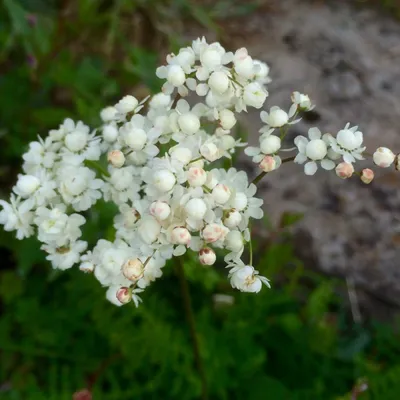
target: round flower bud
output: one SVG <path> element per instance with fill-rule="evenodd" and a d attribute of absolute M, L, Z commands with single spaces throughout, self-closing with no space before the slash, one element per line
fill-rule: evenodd
<path fill-rule="evenodd" d="M 361 177 L 360 177 L 362 182 L 366 184 L 367 184 L 371 183 L 374 178 L 374 173 L 371 169 L 365 168 L 367 169 L 363 169 L 361 173 Z"/>
<path fill-rule="evenodd" d="M 221 94 L 225 92 L 228 89 L 230 81 L 228 77 L 224 72 L 218 71 L 217 72 L 213 72 L 210 76 L 208 82 L 208 84 L 212 91 L 217 92 L 215 93 Z"/>
<path fill-rule="evenodd" d="M 211 248 L 205 247 L 206 248 L 202 248 L 199 252 L 199 260 L 202 265 L 208 265 L 206 266 L 212 265 L 215 263 L 216 259 L 216 254 Z"/>
<path fill-rule="evenodd" d="M 219 239 L 223 238 L 226 233 L 223 226 L 220 225 L 215 223 L 210 223 L 212 224 L 209 224 L 203 229 L 202 234 L 203 238 L 206 242 L 211 243 L 218 241 Z"/>
<path fill-rule="evenodd" d="M 175 147 L 170 150 L 171 157 L 185 165 L 189 163 L 191 161 L 192 157 L 192 152 L 189 148 L 181 147 Z"/>
<path fill-rule="evenodd" d="M 210 47 L 209 47 L 201 54 L 200 59 L 201 63 L 207 68 L 212 68 L 217 66 L 222 63 L 221 62 L 221 56 L 218 51 Z"/>
<path fill-rule="evenodd" d="M 258 82 L 253 82 L 245 86 L 243 94 L 243 99 L 245 104 L 254 107 L 258 109 L 262 107 L 266 99 L 267 95 L 266 91 L 264 90 Z"/>
<path fill-rule="evenodd" d="M 226 236 L 224 243 L 225 247 L 229 250 L 233 252 L 239 252 L 243 249 L 244 245 L 243 237 L 240 231 L 230 231 Z"/>
<path fill-rule="evenodd" d="M 282 127 L 288 123 L 289 119 L 289 117 L 287 113 L 283 110 L 279 108 L 271 110 L 265 122 L 269 125 L 274 128 L 277 128 Z"/>
<path fill-rule="evenodd" d="M 153 182 L 154 184 L 157 188 L 158 189 L 163 192 L 167 192 L 171 190 L 174 186 L 176 182 L 176 179 L 173 173 L 168 170 L 159 170 L 154 173 L 154 178 Z"/>
<path fill-rule="evenodd" d="M 317 140 L 312 140 L 307 144 L 306 149 L 306 154 L 308 158 L 315 161 L 316 160 L 322 160 L 327 154 L 327 146 L 326 144 L 323 140 L 319 139 L 315 139 Z"/>
<path fill-rule="evenodd" d="M 117 300 L 122 304 L 126 304 L 130 302 L 132 298 L 132 294 L 130 289 L 126 287 L 122 287 L 117 290 L 116 295 Z"/>
<path fill-rule="evenodd" d="M 138 101 L 134 96 L 128 95 L 122 98 L 115 106 L 118 112 L 123 114 L 128 113 L 134 110 L 138 105 Z"/>
<path fill-rule="evenodd" d="M 171 208 L 170 207 L 166 202 L 158 200 L 158 201 L 153 202 L 150 206 L 149 211 L 151 215 L 152 215 L 159 220 L 162 221 L 168 218 L 171 212 Z"/>
<path fill-rule="evenodd" d="M 147 138 L 146 132 L 142 129 L 137 129 L 137 128 L 129 131 L 125 133 L 124 138 L 126 145 L 128 146 L 134 150 L 139 151 L 137 150 L 142 150 L 145 144 L 146 144 Z"/>
<path fill-rule="evenodd" d="M 74 131 L 66 135 L 65 140 L 66 147 L 71 151 L 73 152 L 77 152 L 85 148 L 85 147 L 87 143 L 87 138 L 86 134 L 83 133 L 78 131 Z"/>
<path fill-rule="evenodd" d="M 230 135 L 225 135 L 221 137 L 219 142 L 220 144 L 220 148 L 224 150 L 229 150 L 235 147 L 236 142 L 234 138 Z"/>
<path fill-rule="evenodd" d="M 206 143 L 208 144 L 203 144 L 200 148 L 200 152 L 203 157 L 207 160 L 211 162 L 212 162 L 220 158 L 220 153 L 217 147 L 214 143 Z"/>
<path fill-rule="evenodd" d="M 180 116 L 179 116 L 178 120 L 178 124 L 181 130 L 186 134 L 191 135 L 197 132 L 200 128 L 200 121 L 198 117 L 195 114 L 191 113 L 187 113 Z"/>
<path fill-rule="evenodd" d="M 103 137 L 105 141 L 110 143 L 115 142 L 118 136 L 118 130 L 115 126 L 111 125 L 105 125 L 102 131 Z"/>
<path fill-rule="evenodd" d="M 274 135 L 270 135 L 265 138 L 261 141 L 260 146 L 261 151 L 265 154 L 273 154 L 275 153 L 280 149 L 281 145 L 281 140 L 278 136 Z"/>
<path fill-rule="evenodd" d="M 107 158 L 108 161 L 113 167 L 118 168 L 119 168 L 123 166 L 125 162 L 125 157 L 123 153 L 119 150 L 113 150 L 108 153 Z"/>
<path fill-rule="evenodd" d="M 229 211 L 226 217 L 225 217 L 223 221 L 224 225 L 230 229 L 232 229 L 238 226 L 240 223 L 242 219 L 242 215 L 237 210 L 233 209 Z"/>
<path fill-rule="evenodd" d="M 40 180 L 36 177 L 31 175 L 19 175 L 16 185 L 18 192 L 17 194 L 21 195 L 22 197 L 26 197 L 34 193 L 38 188 L 40 184 Z"/>
<path fill-rule="evenodd" d="M 191 239 L 191 235 L 187 228 L 181 227 L 177 227 L 172 230 L 171 237 L 171 239 L 172 243 L 182 245 L 187 245 L 189 244 Z"/>
<path fill-rule="evenodd" d="M 336 175 L 343 179 L 345 179 L 349 178 L 353 175 L 354 171 L 354 168 L 352 164 L 351 163 L 343 162 L 337 165 L 335 171 L 336 171 Z"/>
<path fill-rule="evenodd" d="M 199 187 L 205 184 L 207 177 L 206 171 L 202 168 L 196 167 L 192 167 L 188 170 L 187 175 L 187 179 L 191 187 Z"/>
<path fill-rule="evenodd" d="M 265 156 L 259 165 L 260 169 L 265 172 L 270 172 L 276 169 L 276 161 L 274 157 L 270 156 Z"/>
<path fill-rule="evenodd" d="M 100 114 L 102 121 L 107 122 L 114 120 L 118 111 L 117 110 L 115 107 L 110 106 L 103 109 Z"/>
<path fill-rule="evenodd" d="M 229 130 L 233 128 L 237 121 L 234 114 L 231 110 L 227 109 L 226 109 L 219 111 L 219 116 L 221 127 L 225 130 Z"/>
<path fill-rule="evenodd" d="M 185 73 L 181 67 L 177 65 L 170 65 L 168 71 L 167 77 L 167 81 L 171 84 L 176 87 L 183 85 L 186 79 Z"/>
<path fill-rule="evenodd" d="M 239 211 L 242 211 L 247 207 L 248 201 L 246 194 L 242 192 L 237 192 L 232 200 L 232 207 Z"/>
<path fill-rule="evenodd" d="M 395 155 L 394 154 L 389 148 L 381 147 L 375 151 L 373 155 L 373 159 L 374 163 L 380 167 L 385 168 L 390 167 L 392 163 L 393 163 L 395 159 Z"/>
<path fill-rule="evenodd" d="M 138 232 L 141 238 L 145 243 L 150 244 L 154 242 L 157 238 L 159 235 L 161 230 L 161 226 L 157 220 L 153 217 L 152 216 L 148 216 L 141 219 L 140 224 L 138 228 Z"/>
<path fill-rule="evenodd" d="M 185 207 L 188 217 L 192 218 L 196 220 L 202 220 L 204 216 L 207 211 L 207 207 L 205 201 L 199 198 L 192 198 L 186 203 Z"/>
<path fill-rule="evenodd" d="M 122 272 L 125 277 L 129 280 L 134 282 L 138 280 L 143 277 L 144 271 L 144 266 L 142 262 L 137 258 L 135 259 L 130 259 L 123 264 L 122 268 Z"/>
<path fill-rule="evenodd" d="M 212 197 L 217 204 L 225 204 L 229 199 L 231 195 L 231 191 L 230 191 L 229 187 L 223 184 L 218 184 L 213 188 L 212 193 Z"/>

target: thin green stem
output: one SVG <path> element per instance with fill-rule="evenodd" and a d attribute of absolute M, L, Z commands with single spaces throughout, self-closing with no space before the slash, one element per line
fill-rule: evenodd
<path fill-rule="evenodd" d="M 177 264 L 177 269 L 180 282 L 181 290 L 186 317 L 190 332 L 194 357 L 195 362 L 198 373 L 200 377 L 202 390 L 201 400 L 208 400 L 208 394 L 207 383 L 204 366 L 200 354 L 198 336 L 196 329 L 195 320 L 190 297 L 189 287 L 186 279 L 184 270 L 183 257 L 179 257 L 179 261 Z"/>
<path fill-rule="evenodd" d="M 250 183 L 257 185 L 265 175 L 267 175 L 268 172 L 264 172 L 264 171 L 254 178 L 254 180 Z M 282 160 L 282 164 L 285 163 L 292 161 L 296 158 L 293 156 L 294 157 L 289 157 L 285 159 Z"/>
<path fill-rule="evenodd" d="M 249 228 L 250 233 L 249 248 L 249 265 L 252 266 L 253 264 L 253 250 L 251 234 L 250 225 Z"/>

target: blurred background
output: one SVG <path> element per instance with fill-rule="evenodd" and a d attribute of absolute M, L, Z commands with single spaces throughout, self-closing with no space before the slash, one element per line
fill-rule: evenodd
<path fill-rule="evenodd" d="M 154 70 L 168 54 L 204 34 L 209 42 L 217 39 L 230 50 L 245 46 L 253 57 L 269 62 L 272 80 L 268 105 L 288 106 L 292 90 L 307 92 L 318 106 L 297 126 L 292 137 L 317 124 L 323 131 L 338 131 L 348 122 L 359 123 L 367 145 L 400 148 L 399 126 L 400 108 L 400 3 L 396 0 L 345 1 L 335 0 L 213 0 L 3 0 L 0 6 L 0 198 L 6 198 L 20 169 L 20 158 L 30 141 L 58 126 L 65 117 L 81 119 L 92 126 L 99 124 L 99 110 L 129 93 L 141 98 L 161 88 Z M 400 340 L 398 315 L 400 304 L 400 270 L 399 177 L 385 170 L 374 184 L 365 188 L 355 179 L 349 182 L 321 174 L 314 179 L 304 176 L 301 169 L 286 165 L 262 185 L 266 217 L 255 229 L 255 266 L 272 281 L 273 288 L 256 295 L 233 292 L 222 265 L 204 270 L 192 256 L 185 263 L 209 399 L 288 400 L 400 399 Z M 60 273 L 50 269 L 35 239 L 18 241 L 0 229 L 0 400 L 205 399 L 197 370 L 175 265 L 164 268 L 164 276 L 145 292 L 142 307 L 116 307 L 106 302 L 104 290 L 94 278 L 75 269 Z M 115 209 L 102 202 L 96 206 L 84 231 L 90 243 L 107 236 Z M 249 113 L 241 122 L 237 132 L 251 143 L 256 141 L 258 113 Z M 239 166 L 252 174 L 257 173 L 246 159 L 238 158 Z"/>

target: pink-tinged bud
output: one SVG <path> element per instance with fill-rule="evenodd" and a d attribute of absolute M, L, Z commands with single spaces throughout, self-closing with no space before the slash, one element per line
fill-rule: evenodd
<path fill-rule="evenodd" d="M 138 280 L 143 277 L 144 271 L 144 266 L 142 262 L 138 259 L 129 259 L 129 260 L 125 262 L 122 268 L 123 275 L 129 280 L 134 282 Z"/>
<path fill-rule="evenodd" d="M 346 179 L 351 177 L 354 172 L 354 168 L 352 164 L 344 162 L 341 163 L 337 165 L 335 171 L 336 171 L 336 175 L 343 179 Z"/>
<path fill-rule="evenodd" d="M 73 400 L 92 400 L 92 396 L 91 392 L 87 389 L 83 389 L 78 391 L 73 394 Z"/>
<path fill-rule="evenodd" d="M 390 167 L 390 165 L 394 162 L 395 158 L 395 156 L 392 151 L 388 148 L 383 147 L 379 147 L 373 154 L 373 159 L 374 163 L 380 167 L 385 168 Z"/>
<path fill-rule="evenodd" d="M 112 150 L 114 151 L 110 151 L 107 156 L 108 161 L 112 166 L 116 168 L 120 168 L 124 165 L 125 161 L 125 157 L 123 153 L 119 150 Z"/>
<path fill-rule="evenodd" d="M 231 191 L 230 191 L 229 187 L 223 184 L 217 184 L 214 188 L 212 192 L 212 196 L 216 203 L 221 204 L 222 204 L 226 203 L 229 199 L 231 195 Z"/>
<path fill-rule="evenodd" d="M 235 209 L 231 209 L 227 214 L 223 221 L 224 225 L 230 229 L 232 229 L 239 225 L 242 219 L 242 215 L 236 210 Z"/>
<path fill-rule="evenodd" d="M 150 206 L 149 213 L 159 220 L 162 221 L 168 218 L 170 214 L 171 210 L 170 206 L 165 202 L 163 201 L 158 201 L 160 200 L 153 202 Z"/>
<path fill-rule="evenodd" d="M 132 298 L 132 294 L 130 289 L 126 287 L 122 287 L 118 289 L 116 295 L 118 301 L 122 304 L 126 304 L 130 302 Z"/>
<path fill-rule="evenodd" d="M 187 179 L 191 187 L 199 187 L 205 184 L 207 177 L 206 171 L 202 168 L 198 167 L 192 167 L 188 170 L 187 175 Z"/>
<path fill-rule="evenodd" d="M 395 168 L 396 170 L 400 171 L 400 154 L 398 154 L 395 159 Z"/>
<path fill-rule="evenodd" d="M 183 245 L 187 245 L 189 244 L 191 240 L 191 235 L 187 228 L 181 227 L 177 227 L 172 230 L 171 237 L 171 241 L 175 244 Z"/>
<path fill-rule="evenodd" d="M 265 156 L 259 165 L 260 169 L 265 172 L 269 172 L 273 171 L 276 167 L 276 161 L 274 157 L 270 156 Z"/>
<path fill-rule="evenodd" d="M 227 229 L 220 225 L 215 223 L 213 223 L 208 225 L 203 229 L 202 233 L 203 237 L 206 242 L 211 243 L 218 241 L 218 240 L 223 238 L 226 234 Z"/>
<path fill-rule="evenodd" d="M 199 253 L 199 260 L 202 265 L 212 265 L 215 263 L 216 259 L 216 255 L 214 251 L 210 248 L 206 247 L 207 248 L 202 248 Z"/>
<path fill-rule="evenodd" d="M 374 178 L 374 173 L 371 169 L 365 168 L 367 169 L 363 169 L 361 173 L 361 181 L 366 184 L 367 184 L 371 183 Z"/>

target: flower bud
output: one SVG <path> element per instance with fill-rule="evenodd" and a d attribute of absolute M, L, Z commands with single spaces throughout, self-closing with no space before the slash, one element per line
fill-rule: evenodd
<path fill-rule="evenodd" d="M 110 143 L 115 142 L 118 136 L 118 130 L 115 126 L 111 125 L 105 125 L 103 128 L 102 134 L 105 141 Z"/>
<path fill-rule="evenodd" d="M 189 244 L 191 239 L 191 235 L 187 228 L 181 227 L 177 227 L 172 230 L 171 237 L 171 239 L 172 243 L 182 245 L 187 245 Z"/>
<path fill-rule="evenodd" d="M 374 178 L 374 173 L 371 169 L 365 168 L 367 169 L 363 169 L 361 173 L 361 177 L 360 177 L 362 182 L 366 184 L 367 184 L 371 183 Z"/>
<path fill-rule="evenodd" d="M 140 224 L 138 228 L 138 232 L 141 238 L 145 243 L 150 244 L 154 242 L 157 238 L 159 235 L 161 230 L 161 226 L 157 220 L 152 216 L 147 216 L 143 218 L 142 218 L 140 222 Z"/>
<path fill-rule="evenodd" d="M 171 101 L 171 96 L 163 93 L 158 93 L 153 96 L 150 101 L 150 107 L 155 108 L 163 108 L 168 107 Z"/>
<path fill-rule="evenodd" d="M 206 242 L 211 243 L 218 241 L 218 240 L 223 238 L 226 234 L 227 230 L 226 228 L 218 224 L 214 223 L 208 225 L 203 229 L 202 233 L 203 237 Z"/>
<path fill-rule="evenodd" d="M 221 125 L 224 130 L 229 130 L 233 128 L 233 127 L 236 123 L 236 119 L 234 114 L 231 110 L 227 109 L 226 109 L 219 111 L 219 115 L 220 123 Z"/>
<path fill-rule="evenodd" d="M 181 147 L 175 147 L 170 150 L 170 154 L 172 158 L 173 159 L 178 161 L 185 165 L 189 163 L 191 161 L 192 157 L 192 152 L 189 148 Z"/>
<path fill-rule="evenodd" d="M 231 191 L 230 191 L 229 187 L 223 184 L 218 184 L 213 188 L 212 192 L 212 196 L 215 202 L 219 204 L 225 204 L 229 199 L 231 195 Z"/>
<path fill-rule="evenodd" d="M 283 110 L 279 108 L 278 108 L 271 110 L 268 116 L 265 121 L 267 124 L 274 128 L 278 128 L 283 126 L 287 124 L 288 123 L 289 117 L 287 113 Z"/>
<path fill-rule="evenodd" d="M 125 262 L 122 268 L 122 272 L 125 277 L 129 280 L 134 282 L 138 280 L 142 277 L 143 277 L 144 271 L 144 266 L 142 262 L 138 259 L 129 259 L 129 260 Z"/>
<path fill-rule="evenodd" d="M 325 142 L 323 140 L 319 139 L 315 139 L 310 141 L 309 141 L 306 147 L 306 153 L 307 157 L 314 161 L 318 160 L 322 160 L 327 154 L 327 146 Z"/>
<path fill-rule="evenodd" d="M 157 189 L 163 192 L 167 192 L 171 190 L 174 186 L 176 182 L 176 179 L 173 173 L 168 170 L 159 170 L 154 173 L 154 178 L 153 182 Z"/>
<path fill-rule="evenodd" d="M 208 81 L 208 84 L 212 91 L 217 92 L 215 93 L 221 94 L 225 92 L 228 89 L 230 81 L 226 73 L 220 71 L 216 71 L 211 74 Z"/>
<path fill-rule="evenodd" d="M 241 211 L 245 209 L 246 208 L 248 204 L 248 200 L 246 194 L 242 192 L 237 192 L 233 198 L 231 203 L 233 208 L 234 208 L 239 211 Z"/>
<path fill-rule="evenodd" d="M 343 162 L 341 163 L 336 166 L 335 172 L 336 170 L 336 175 L 341 178 L 344 179 L 350 178 L 353 174 L 354 172 L 354 168 L 352 164 L 351 163 Z"/>
<path fill-rule="evenodd" d="M 215 263 L 216 259 L 216 255 L 214 251 L 210 248 L 206 247 L 204 248 L 202 248 L 199 252 L 199 260 L 202 265 L 212 265 Z"/>
<path fill-rule="evenodd" d="M 107 156 L 108 161 L 113 167 L 118 168 L 122 167 L 124 165 L 125 161 L 125 157 L 123 153 L 119 150 L 112 150 L 114 151 L 110 151 Z"/>
<path fill-rule="evenodd" d="M 225 217 L 223 221 L 224 225 L 230 229 L 232 229 L 238 226 L 240 223 L 242 219 L 242 215 L 237 210 L 233 209 L 229 211 L 226 217 Z"/>
<path fill-rule="evenodd" d="M 207 210 L 207 208 L 206 204 L 203 199 L 197 198 L 192 198 L 186 203 L 185 207 L 188 217 L 192 218 L 196 220 L 202 220 Z"/>
<path fill-rule="evenodd" d="M 72 132 L 67 134 L 65 138 L 65 144 L 68 149 L 73 152 L 77 152 L 80 151 L 85 148 L 85 147 L 87 143 L 87 136 L 81 132 L 79 131 L 74 131 Z"/>
<path fill-rule="evenodd" d="M 179 129 L 186 134 L 191 135 L 195 134 L 200 128 L 200 121 L 198 117 L 195 114 L 191 113 L 187 113 L 180 116 L 179 115 L 178 121 Z"/>
<path fill-rule="evenodd" d="M 117 300 L 122 304 L 126 304 L 130 302 L 132 298 L 132 294 L 130 289 L 126 287 L 122 287 L 118 289 L 116 295 Z"/>
<path fill-rule="evenodd" d="M 230 231 L 226 236 L 224 243 L 225 247 L 229 250 L 233 252 L 239 252 L 243 249 L 244 245 L 243 237 L 240 231 Z"/>
<path fill-rule="evenodd" d="M 212 162 L 220 158 L 220 153 L 217 147 L 214 143 L 206 143 L 208 144 L 203 144 L 200 148 L 200 152 L 203 157 L 207 160 L 211 162 Z"/>
<path fill-rule="evenodd" d="M 107 122 L 114 120 L 118 111 L 117 110 L 115 107 L 110 106 L 103 109 L 100 114 L 102 121 Z"/>
<path fill-rule="evenodd" d="M 204 185 L 206 181 L 207 177 L 206 171 L 202 168 L 194 167 L 192 167 L 188 170 L 187 175 L 187 179 L 191 187 L 198 187 Z"/>
<path fill-rule="evenodd" d="M 270 156 L 265 156 L 259 165 L 260 169 L 265 172 L 270 172 L 276 169 L 276 161 L 274 157 Z"/>
<path fill-rule="evenodd" d="M 186 76 L 183 70 L 180 66 L 176 65 L 170 65 L 168 70 L 167 77 L 167 81 L 176 87 L 183 85 L 186 79 Z"/>
<path fill-rule="evenodd" d="M 210 46 L 203 51 L 200 56 L 200 60 L 203 65 L 204 66 L 211 69 L 217 66 L 221 63 L 221 56 L 219 52 L 215 49 Z"/>
<path fill-rule="evenodd" d="M 261 141 L 260 146 L 261 151 L 265 154 L 273 154 L 275 153 L 280 149 L 281 145 L 281 140 L 278 136 L 274 135 L 270 135 L 265 138 Z"/>
<path fill-rule="evenodd" d="M 128 95 L 122 98 L 115 106 L 118 112 L 123 114 L 128 113 L 132 111 L 136 108 L 138 104 L 138 101 L 134 96 Z"/>
<path fill-rule="evenodd" d="M 149 211 L 151 215 L 152 215 L 159 220 L 162 221 L 168 218 L 170 214 L 171 210 L 170 206 L 165 202 L 160 200 L 153 202 L 150 206 Z"/>
<path fill-rule="evenodd" d="M 35 192 L 38 188 L 40 184 L 40 180 L 36 177 L 31 175 L 19 175 L 18 180 L 16 184 L 17 194 L 18 194 L 23 197 L 27 197 Z"/>
<path fill-rule="evenodd" d="M 124 139 L 127 146 L 134 150 L 139 151 L 137 150 L 142 150 L 145 145 L 147 140 L 147 136 L 145 131 L 142 129 L 135 128 L 126 132 L 124 135 Z"/>
<path fill-rule="evenodd" d="M 375 151 L 373 155 L 373 159 L 374 163 L 380 167 L 385 168 L 390 167 L 390 165 L 394 162 L 395 158 L 395 156 L 389 148 L 381 147 Z"/>

